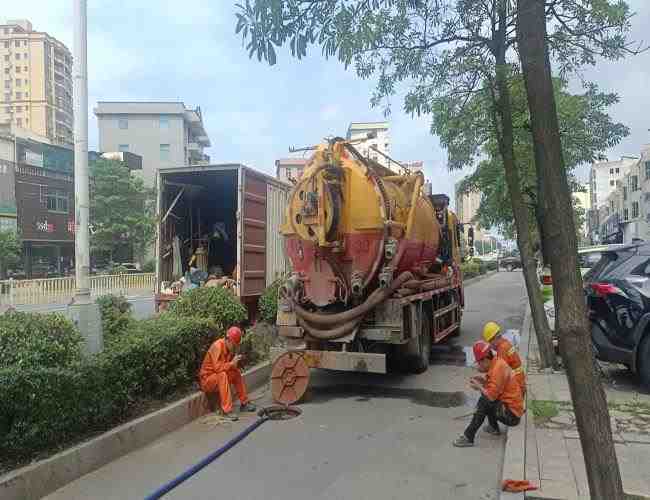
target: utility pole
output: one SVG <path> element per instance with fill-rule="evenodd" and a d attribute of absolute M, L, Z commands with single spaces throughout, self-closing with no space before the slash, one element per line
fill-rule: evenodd
<path fill-rule="evenodd" d="M 69 313 L 85 340 L 87 353 L 93 354 L 103 350 L 103 340 L 100 315 L 98 306 L 91 298 L 89 274 L 90 263 L 89 230 L 89 185 L 88 162 L 88 89 L 87 66 L 87 0 L 74 0 L 73 81 L 74 117 L 74 154 L 75 208 L 75 270 L 76 290 L 74 299 L 69 308 Z"/>

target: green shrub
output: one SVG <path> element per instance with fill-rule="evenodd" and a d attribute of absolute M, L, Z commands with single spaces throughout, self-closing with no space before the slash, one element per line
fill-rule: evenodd
<path fill-rule="evenodd" d="M 479 263 L 474 260 L 470 260 L 462 263 L 461 266 L 461 270 L 463 274 L 463 279 L 469 279 L 476 276 L 480 275 L 480 267 Z"/>
<path fill-rule="evenodd" d="M 0 367 L 10 367 L 14 366 L 22 369 L 66 367 L 78 363 L 81 359 L 83 339 L 70 320 L 59 314 L 42 314 L 17 312 L 13 311 L 0 315 Z"/>
<path fill-rule="evenodd" d="M 246 331 L 242 339 L 239 352 L 245 356 L 244 367 L 252 366 L 260 362 L 269 358 L 270 349 L 274 342 L 275 338 L 275 332 L 272 326 L 266 323 L 258 322 L 256 325 Z"/>
<path fill-rule="evenodd" d="M 63 444 L 90 432 L 103 431 L 129 417 L 138 401 L 152 397 L 163 398 L 196 381 L 198 370 L 209 345 L 218 337 L 218 333 L 210 328 L 207 321 L 164 315 L 159 318 L 133 322 L 133 329 L 118 338 L 103 353 L 64 368 L 50 367 L 22 367 L 14 366 L 0 368 L 0 456 L 15 459 L 28 457 L 39 451 Z"/>
<path fill-rule="evenodd" d="M 272 283 L 269 287 L 267 287 L 261 296 L 258 303 L 258 311 L 259 319 L 270 324 L 275 324 L 276 320 L 278 303 L 278 295 L 279 289 L 283 283 L 283 279 L 278 279 Z"/>
<path fill-rule="evenodd" d="M 100 309 L 102 323 L 103 333 L 106 338 L 110 339 L 122 334 L 127 330 L 133 319 L 132 312 L 132 306 L 124 296 L 108 295 L 100 296 L 96 301 Z"/>
<path fill-rule="evenodd" d="M 155 272 L 155 260 L 148 260 L 142 267 L 142 272 L 147 273 L 151 273 Z"/>
<path fill-rule="evenodd" d="M 229 291 L 225 289 L 217 287 L 204 287 L 190 290 L 180 295 L 176 300 L 172 302 L 168 313 L 178 316 L 207 319 L 211 321 L 218 330 L 223 330 L 231 325 L 241 323 L 247 319 L 247 310 L 235 296 Z"/>

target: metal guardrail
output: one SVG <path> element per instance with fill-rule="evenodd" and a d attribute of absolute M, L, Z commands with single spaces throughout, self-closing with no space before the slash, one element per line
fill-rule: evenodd
<path fill-rule="evenodd" d="M 62 303 L 69 301 L 74 295 L 76 287 L 74 277 L 67 277 L 63 278 L 55 278 L 24 280 L 0 280 L 0 305 L 32 305 Z M 100 275 L 90 277 L 91 295 L 100 296 L 106 294 L 127 295 L 135 293 L 153 292 L 155 287 L 155 273 L 138 273 L 136 274 Z"/>

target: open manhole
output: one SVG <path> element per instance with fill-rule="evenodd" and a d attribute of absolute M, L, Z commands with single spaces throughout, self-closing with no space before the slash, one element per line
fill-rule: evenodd
<path fill-rule="evenodd" d="M 297 417 L 301 415 L 301 410 L 295 407 L 289 406 L 276 405 L 264 408 L 259 412 L 259 416 L 271 420 L 289 420 Z"/>

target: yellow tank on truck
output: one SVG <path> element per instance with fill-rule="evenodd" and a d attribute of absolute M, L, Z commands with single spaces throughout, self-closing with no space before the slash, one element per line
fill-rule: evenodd
<path fill-rule="evenodd" d="M 294 280 L 299 281 L 300 297 L 293 298 L 320 308 L 331 307 L 344 311 L 346 305 L 357 303 L 378 288 L 386 288 L 394 278 L 408 271 L 415 277 L 422 276 L 443 265 L 440 259 L 443 219 L 436 211 L 430 197 L 423 194 L 424 176 L 420 173 L 399 175 L 375 162 L 363 158 L 350 143 L 342 140 L 334 140 L 317 148 L 307 167 L 291 193 L 281 231 L 285 239 L 286 253 L 291 262 Z M 451 245 L 453 255 L 448 256 L 449 263 L 458 262 L 457 240 L 455 245 Z M 456 217 L 445 208 L 449 223 L 456 224 Z"/>

